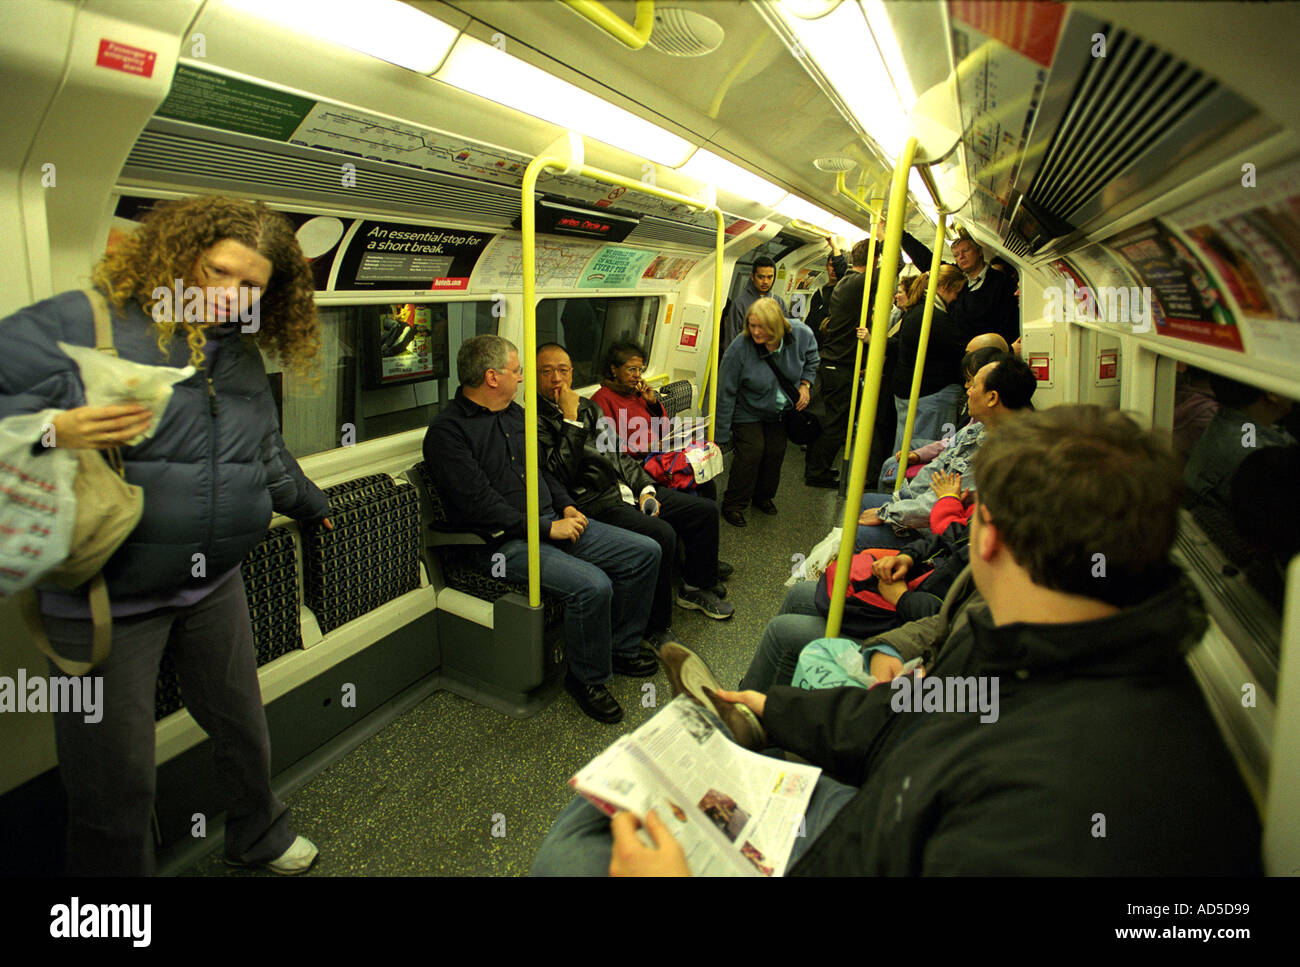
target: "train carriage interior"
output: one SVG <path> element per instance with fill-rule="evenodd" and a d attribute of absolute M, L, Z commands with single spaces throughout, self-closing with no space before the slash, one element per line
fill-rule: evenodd
<path fill-rule="evenodd" d="M 565 345 L 581 397 L 598 391 L 607 352 L 626 340 L 644 347 L 645 382 L 661 390 L 669 416 L 710 418 L 718 385 L 719 313 L 743 295 L 758 257 L 774 263 L 773 293 L 801 320 L 827 277 L 828 237 L 846 252 L 887 220 L 871 258 L 910 277 L 910 257 L 885 254 L 901 229 L 930 246 L 969 238 L 1016 273 L 1021 356 L 1035 375 L 1034 409 L 1084 402 L 1122 411 L 1174 442 L 1190 382 L 1300 402 L 1300 103 L 1293 80 L 1300 7 L 1286 4 L 836 0 L 535 2 L 463 0 L 15 0 L 0 4 L 5 132 L 0 151 L 0 319 L 60 292 L 89 287 L 91 267 L 160 201 L 207 194 L 260 201 L 290 218 L 313 275 L 321 340 L 314 382 L 263 354 L 285 446 L 330 501 L 332 531 L 278 516 L 242 567 L 271 742 L 273 787 L 321 852 L 313 875 L 524 875 L 555 816 L 572 797 L 568 779 L 620 735 L 648 722 L 669 698 L 665 678 L 615 678 L 610 690 L 627 715 L 617 728 L 591 720 L 565 693 L 562 602 L 474 565 L 482 536 L 458 524 L 421 450 L 429 422 L 457 397 L 459 348 L 484 333 L 511 340 L 527 373 L 518 402 L 536 378 L 525 346 Z M 1219 503 L 1187 502 L 1172 555 L 1204 598 L 1210 628 L 1186 658 L 1260 816 L 1266 873 L 1300 872 L 1300 564 L 1274 538 L 1294 521 L 1294 479 Z M 672 627 L 729 688 L 740 680 L 795 571 L 844 515 L 845 490 L 805 486 L 800 449 L 789 444 L 775 501 L 781 513 L 721 527 L 719 558 L 732 564 L 726 622 L 674 607 Z M 164 658 L 157 687 L 154 840 L 161 874 L 224 876 L 211 743 L 186 706 L 176 669 Z M 0 714 L 0 873 L 51 876 L 63 868 L 66 807 L 50 714 Z M 11 599 L 0 598 L 0 678 L 46 668 Z M 1277 417 L 1277 432 L 1300 438 L 1300 407 Z"/>

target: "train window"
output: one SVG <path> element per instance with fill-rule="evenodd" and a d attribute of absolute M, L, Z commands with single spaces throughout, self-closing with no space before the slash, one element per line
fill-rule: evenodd
<path fill-rule="evenodd" d="M 457 388 L 455 355 L 462 342 L 479 334 L 496 332 L 498 323 L 491 301 L 320 306 L 321 334 L 319 382 L 315 385 L 267 360 L 267 370 L 282 388 L 280 401 L 282 436 L 296 458 L 429 425 L 440 401 L 450 398 Z"/>
<path fill-rule="evenodd" d="M 621 341 L 632 341 L 642 345 L 649 359 L 660 307 L 660 299 L 656 297 L 620 297 L 616 298 L 542 299 L 537 307 L 536 318 L 538 346 L 551 341 L 563 345 L 571 357 L 574 369 L 573 382 L 574 387 L 588 386 L 599 382 L 599 361 L 610 346 Z"/>

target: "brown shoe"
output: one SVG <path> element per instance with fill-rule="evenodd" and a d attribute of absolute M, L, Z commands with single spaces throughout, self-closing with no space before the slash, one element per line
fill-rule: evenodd
<path fill-rule="evenodd" d="M 669 641 L 660 646 L 659 657 L 665 668 L 674 696 L 685 693 L 701 706 L 714 711 L 731 732 L 735 741 L 744 748 L 755 750 L 764 748 L 767 743 L 765 732 L 757 716 L 745 705 L 721 700 L 716 693 L 720 687 L 710 669 L 698 655 L 676 642 Z"/>

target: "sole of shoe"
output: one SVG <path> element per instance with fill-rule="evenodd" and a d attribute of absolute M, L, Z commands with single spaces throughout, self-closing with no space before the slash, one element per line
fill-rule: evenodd
<path fill-rule="evenodd" d="M 693 652 L 680 645 L 666 643 L 660 653 L 674 696 L 685 693 L 702 707 L 712 709 L 729 728 L 738 744 L 750 749 L 762 748 L 766 743 L 764 730 L 756 715 L 746 706 L 729 703 L 717 698 L 716 691 L 721 687 L 705 662 Z"/>

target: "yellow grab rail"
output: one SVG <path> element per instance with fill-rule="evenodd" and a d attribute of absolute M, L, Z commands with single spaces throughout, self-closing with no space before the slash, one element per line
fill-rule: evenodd
<path fill-rule="evenodd" d="M 549 152 L 535 157 L 526 168 L 521 189 L 521 231 L 524 313 L 523 363 L 525 375 L 525 472 L 527 521 L 529 606 L 534 608 L 541 607 L 540 558 L 538 407 L 536 366 L 536 311 L 535 298 L 536 264 L 534 195 L 538 178 L 543 170 L 556 169 L 668 200 L 714 214 L 716 227 L 715 282 L 713 297 L 713 334 L 710 347 L 708 441 L 713 442 L 716 404 L 716 389 L 721 316 L 722 266 L 725 241 L 725 224 L 722 213 L 715 203 L 706 202 L 582 163 L 580 146 L 569 159 Z"/>
<path fill-rule="evenodd" d="M 932 323 L 939 265 L 938 254 L 942 252 L 946 219 L 946 213 L 941 208 L 937 217 L 937 230 L 925 296 L 925 305 L 917 349 L 907 414 L 899 452 L 899 465 L 893 493 L 898 494 L 906 477 L 907 463 L 906 456 L 910 451 L 910 447 Z"/>
<path fill-rule="evenodd" d="M 575 12 L 628 48 L 639 51 L 647 42 L 654 26 L 654 0 L 637 0 L 634 25 L 629 26 L 626 21 L 613 13 L 603 3 L 596 0 L 560 0 Z"/>
<path fill-rule="evenodd" d="M 840 633 L 862 495 L 865 488 L 866 474 L 882 378 L 890 308 L 896 284 L 907 195 L 908 176 L 917 147 L 917 139 L 909 137 L 898 159 L 891 183 L 884 245 L 871 329 L 862 410 L 858 422 L 844 510 L 843 527 L 835 579 L 831 592 L 825 637 L 838 637 Z"/>

